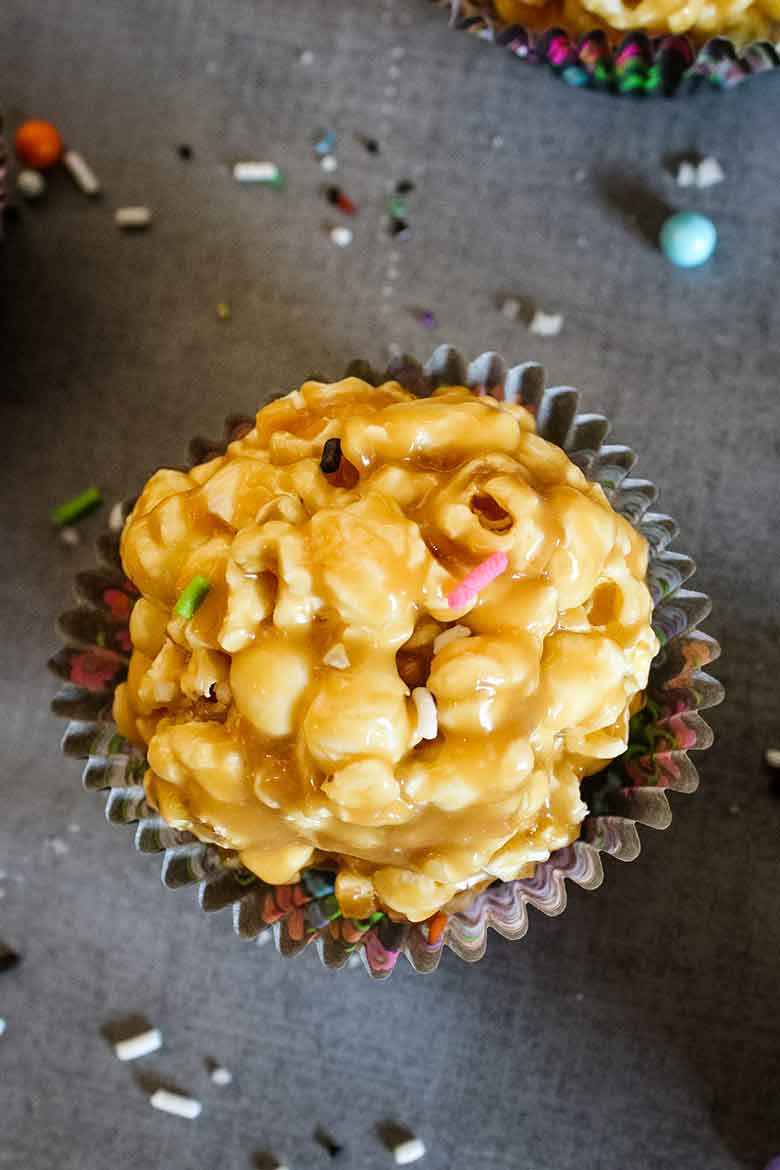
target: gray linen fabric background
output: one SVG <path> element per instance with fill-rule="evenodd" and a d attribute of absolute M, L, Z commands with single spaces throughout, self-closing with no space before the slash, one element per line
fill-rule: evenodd
<path fill-rule="evenodd" d="M 448 28 L 444 14 L 420 0 L 221 0 L 3 0 L 0 16 L 0 93 L 11 128 L 25 115 L 51 117 L 100 174 L 106 197 L 92 204 L 58 174 L 44 203 L 26 209 L 0 249 L 3 283 L 0 497 L 0 767 L 0 936 L 25 955 L 21 968 L 0 977 L 0 1166 L 16 1170 L 243 1167 L 270 1148 L 294 1170 L 330 1165 L 311 1135 L 321 1123 L 347 1146 L 340 1165 L 373 1170 L 393 1164 L 374 1132 L 377 1121 L 396 1117 L 425 1137 L 429 1170 L 727 1170 L 759 1166 L 780 1147 L 778 840 L 780 802 L 771 799 L 761 751 L 779 740 L 777 535 L 780 204 L 780 75 L 750 82 L 737 92 L 640 103 L 570 90 L 550 76 Z M 601 891 L 573 891 L 562 919 L 532 918 L 528 938 L 512 945 L 492 935 L 486 959 L 472 968 L 449 956 L 430 979 L 401 966 L 384 986 L 361 972 L 327 973 L 311 954 L 291 963 L 232 936 L 228 914 L 205 918 L 191 893 L 162 889 L 158 859 L 136 855 L 129 833 L 105 824 L 101 797 L 81 791 L 78 764 L 61 760 L 45 661 L 57 645 L 53 624 L 76 569 L 92 566 L 97 517 L 83 523 L 84 545 L 66 551 L 49 528 L 49 507 L 97 481 L 109 501 L 133 492 L 156 465 L 178 462 L 192 433 L 217 433 L 225 413 L 250 410 L 315 370 L 336 377 L 354 355 L 383 363 L 392 344 L 425 357 L 439 341 L 545 363 L 551 382 L 579 386 L 584 408 L 607 413 L 617 438 L 642 452 L 638 471 L 662 485 L 660 505 L 680 520 L 678 547 L 698 560 L 697 585 L 715 601 L 706 629 L 722 641 L 727 703 L 708 716 L 717 734 L 696 796 L 673 797 L 674 823 L 666 833 L 643 832 L 643 856 L 629 867 L 608 861 Z M 651 242 L 666 205 L 701 208 L 718 222 L 720 247 L 707 268 L 686 274 L 667 265 Z M 338 218 L 324 199 L 311 141 L 327 127 L 338 132 L 339 183 L 360 206 L 351 247 L 335 248 L 324 229 Z M 136 1068 L 116 1061 L 100 1028 L 133 1011 L 164 1029 L 165 1049 Z M 663 168 L 666 158 L 692 149 L 718 156 L 728 178 L 709 192 L 680 192 Z M 566 314 L 560 337 L 540 340 L 496 310 L 505 293 Z M 239 187 L 224 166 L 237 156 L 276 160 L 288 178 L 284 192 Z M 149 1075 L 203 1099 L 202 1118 L 185 1123 L 148 1107 Z M 392 242 L 382 220 L 388 184 L 409 176 L 411 240 Z M 115 230 L 114 207 L 148 202 L 156 217 L 151 231 L 131 238 Z M 213 1086 L 203 1065 L 211 1055 L 235 1072 L 230 1089 Z M 416 308 L 432 309 L 439 327 L 422 329 Z M 354 138 L 362 133 L 381 141 L 374 157 Z M 192 143 L 192 163 L 177 158 L 178 143 Z M 225 300 L 233 318 L 218 322 L 214 305 Z"/>

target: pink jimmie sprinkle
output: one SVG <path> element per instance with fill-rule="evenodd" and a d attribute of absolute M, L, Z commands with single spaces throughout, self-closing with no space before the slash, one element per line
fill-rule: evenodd
<path fill-rule="evenodd" d="M 460 609 L 469 603 L 486 586 L 507 569 L 508 565 L 508 557 L 503 551 L 497 551 L 483 561 L 462 580 L 455 587 L 447 596 L 448 606 L 452 609 Z"/>

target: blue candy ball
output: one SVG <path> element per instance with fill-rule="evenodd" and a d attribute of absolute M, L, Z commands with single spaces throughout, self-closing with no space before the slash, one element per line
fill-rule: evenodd
<path fill-rule="evenodd" d="M 671 263 L 682 268 L 690 268 L 704 264 L 711 256 L 715 248 L 717 240 L 717 231 L 711 220 L 700 214 L 692 212 L 680 212 L 669 217 L 663 224 L 660 234 L 660 245 L 664 254 Z"/>

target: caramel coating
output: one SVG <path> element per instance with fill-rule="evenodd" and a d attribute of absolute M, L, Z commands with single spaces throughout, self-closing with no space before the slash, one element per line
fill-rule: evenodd
<path fill-rule="evenodd" d="M 645 542 L 558 448 L 536 436 L 529 412 L 455 387 L 419 400 L 392 382 L 376 388 L 352 378 L 330 385 L 312 382 L 260 410 L 254 428 L 219 457 L 186 473 L 161 469 L 147 483 L 121 534 L 124 571 L 143 593 L 131 616 L 132 657 L 127 682 L 117 690 L 114 712 L 121 733 L 148 746 L 147 796 L 168 822 L 238 852 L 243 864 L 268 883 L 291 882 L 307 864 L 334 863 L 340 869 L 336 892 L 345 913 L 362 916 L 378 906 L 412 921 L 423 920 L 474 885 L 531 874 L 536 863 L 576 838 L 586 809 L 580 797 L 580 779 L 626 749 L 628 716 L 645 684 L 657 643 L 651 630 Z M 497 549 L 509 558 L 507 570 L 460 610 L 450 609 L 446 597 L 458 581 Z M 196 574 L 210 581 L 210 590 L 190 620 L 173 613 L 178 595 Z M 318 465 L 325 441 L 338 436 L 343 459 L 337 471 L 326 475 Z"/>
<path fill-rule="evenodd" d="M 694 40 L 703 41 L 715 35 L 727 36 L 742 44 L 760 38 L 775 39 L 780 21 L 780 0 L 639 0 L 635 3 L 631 0 L 494 0 L 496 11 L 501 20 L 511 24 L 518 23 L 533 29 L 562 27 L 571 34 L 583 34 L 598 28 L 621 33 L 644 30 L 651 34 L 690 35 Z"/>

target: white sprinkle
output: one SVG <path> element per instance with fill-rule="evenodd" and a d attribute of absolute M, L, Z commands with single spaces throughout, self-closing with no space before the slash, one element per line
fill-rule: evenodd
<path fill-rule="evenodd" d="M 679 164 L 676 174 L 676 181 L 679 186 L 684 187 L 691 187 L 697 184 L 697 168 L 694 164 L 684 161 Z"/>
<path fill-rule="evenodd" d="M 108 524 L 111 531 L 121 531 L 124 525 L 124 515 L 123 506 L 121 501 L 116 501 L 109 512 Z"/>
<path fill-rule="evenodd" d="M 211 1079 L 214 1084 L 221 1086 L 228 1086 L 232 1081 L 233 1077 L 231 1072 L 226 1068 L 219 1066 L 212 1069 L 211 1074 Z"/>
<path fill-rule="evenodd" d="M 349 246 L 353 239 L 353 235 L 352 230 L 344 226 L 336 226 L 331 229 L 330 233 L 330 237 L 334 244 L 343 248 Z"/>
<path fill-rule="evenodd" d="M 68 825 L 68 831 L 73 834 L 80 832 L 80 824 L 73 822 Z"/>
<path fill-rule="evenodd" d="M 43 195 L 46 189 L 46 183 L 44 177 L 38 171 L 27 169 L 22 169 L 17 176 L 17 188 L 22 195 L 27 199 L 33 200 L 38 198 Z"/>
<path fill-rule="evenodd" d="M 337 158 L 331 154 L 325 154 L 320 161 L 320 165 L 322 170 L 327 173 L 332 173 L 337 170 L 338 166 Z"/>
<path fill-rule="evenodd" d="M 520 309 L 520 304 L 518 300 L 514 298 L 506 298 L 501 305 L 501 313 L 507 320 L 516 321 L 519 315 Z"/>
<path fill-rule="evenodd" d="M 576 183 L 580 184 L 586 181 L 587 175 L 587 171 L 583 168 L 578 168 L 574 174 L 574 179 Z"/>
<path fill-rule="evenodd" d="M 233 167 L 233 176 L 238 182 L 249 183 L 270 183 L 276 181 L 279 177 L 279 168 L 273 162 L 259 161 L 239 161 Z"/>
<path fill-rule="evenodd" d="M 500 135 L 495 135 L 491 141 L 491 146 L 495 149 L 500 149 L 504 144 L 504 138 Z"/>
<path fill-rule="evenodd" d="M 51 838 L 47 842 L 48 846 L 51 848 L 55 855 L 62 856 L 68 853 L 70 848 L 66 841 L 56 836 Z"/>
<path fill-rule="evenodd" d="M 576 244 L 578 248 L 583 249 L 587 248 L 589 243 L 587 237 L 581 235 L 576 238 Z"/>
<path fill-rule="evenodd" d="M 114 1046 L 115 1054 L 120 1061 L 131 1061 L 147 1055 L 158 1050 L 162 1047 L 162 1035 L 159 1029 L 153 1028 L 144 1031 L 136 1035 L 117 1042 Z"/>
<path fill-rule="evenodd" d="M 393 1153 L 396 1164 L 401 1165 L 405 1165 L 410 1164 L 420 1159 L 425 1155 L 426 1151 L 425 1145 L 421 1139 L 415 1137 L 404 1141 L 394 1148 Z"/>
<path fill-rule="evenodd" d="M 337 669 L 346 669 L 350 667 L 351 663 L 343 644 L 339 642 L 333 645 L 324 656 L 322 660 L 324 664 Z"/>
<path fill-rule="evenodd" d="M 550 337 L 558 335 L 561 331 L 564 320 L 563 314 L 557 313 L 553 314 L 549 314 L 536 309 L 528 329 L 535 335 L 546 337 Z"/>
<path fill-rule="evenodd" d="M 195 1099 L 163 1089 L 157 1089 L 150 1098 L 150 1104 L 158 1110 L 188 1119 L 196 1119 L 202 1111 L 202 1103 Z"/>
<path fill-rule="evenodd" d="M 764 758 L 767 765 L 772 768 L 780 768 L 780 749 L 776 748 L 769 748 L 765 750 Z"/>
<path fill-rule="evenodd" d="M 300 64 L 306 67 L 310 66 L 315 61 L 315 53 L 310 49 L 306 49 L 300 54 L 299 61 Z"/>
<path fill-rule="evenodd" d="M 152 218 L 150 209 L 145 206 L 125 206 L 117 209 L 114 216 L 117 227 L 123 230 L 142 230 L 150 225 Z"/>
<path fill-rule="evenodd" d="M 0 1017 L 0 1037 L 4 1034 L 7 1026 L 5 1018 Z"/>
<path fill-rule="evenodd" d="M 438 736 L 438 722 L 436 705 L 432 693 L 425 687 L 415 687 L 412 692 L 412 698 L 417 712 L 417 724 L 415 732 L 415 743 L 423 739 L 432 740 Z"/>
<path fill-rule="evenodd" d="M 395 80 L 399 78 L 401 74 L 401 70 L 399 66 L 395 65 L 391 65 L 388 69 L 388 75 L 390 78 Z"/>
<path fill-rule="evenodd" d="M 100 192 L 100 185 L 96 176 L 81 154 L 73 150 L 67 150 L 63 155 L 63 163 L 76 184 L 85 195 L 94 196 Z"/>
<path fill-rule="evenodd" d="M 60 530 L 59 535 L 60 542 L 67 547 L 75 547 L 81 544 L 81 536 L 77 529 L 71 526 L 65 526 Z"/>
<path fill-rule="evenodd" d="M 711 156 L 707 156 L 699 162 L 696 175 L 696 180 L 698 188 L 707 188 L 720 183 L 725 179 L 725 174 L 721 165 L 715 157 Z"/>
<path fill-rule="evenodd" d="M 436 655 L 450 643 L 457 640 L 469 637 L 471 633 L 470 629 L 462 625 L 456 624 L 436 636 L 433 643 L 433 654 Z"/>
<path fill-rule="evenodd" d="M 402 59 L 405 55 L 406 51 L 404 47 L 400 45 L 395 45 L 391 50 L 391 54 L 390 54 L 392 58 L 398 60 Z"/>
<path fill-rule="evenodd" d="M 739 815 L 741 810 L 741 806 L 737 802 L 733 802 L 735 803 L 730 804 L 728 810 L 730 814 L 734 816 Z"/>

